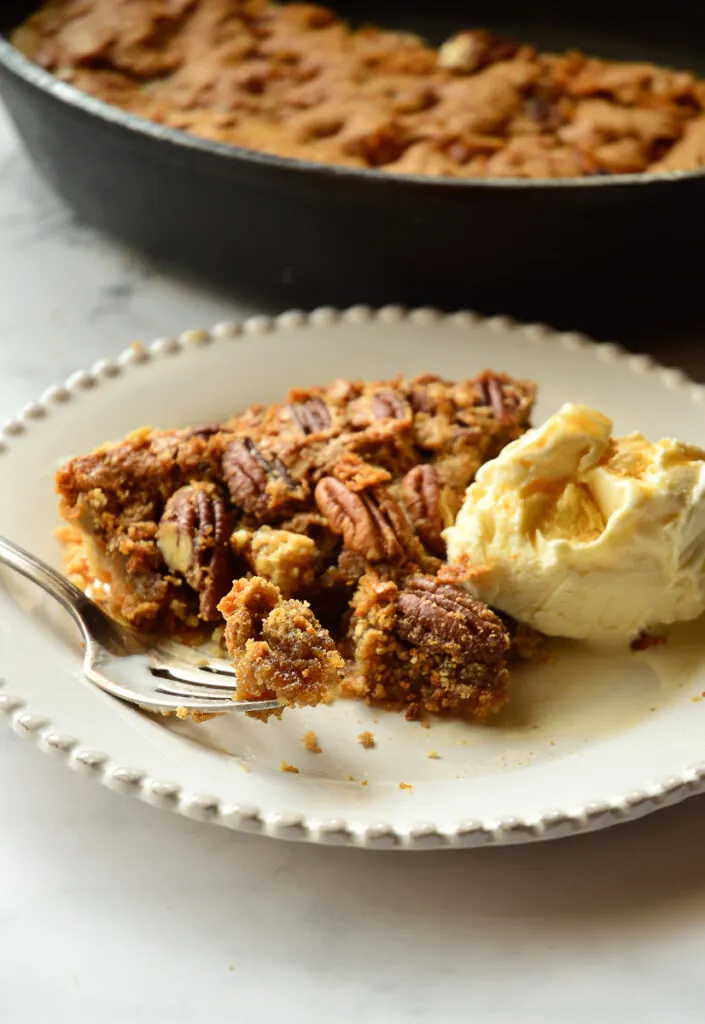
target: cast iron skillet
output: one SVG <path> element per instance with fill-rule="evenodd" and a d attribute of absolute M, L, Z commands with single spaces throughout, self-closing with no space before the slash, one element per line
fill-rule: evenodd
<path fill-rule="evenodd" d="M 705 174 L 606 177 L 561 181 L 445 181 L 327 167 L 262 155 L 197 139 L 179 131 L 168 130 L 89 98 L 27 62 L 5 39 L 0 39 L 0 92 L 34 161 L 44 176 L 85 221 L 93 223 L 157 261 L 194 274 L 238 296 L 272 307 L 399 303 L 506 313 L 629 341 L 647 333 L 704 323 L 700 256 L 705 214 Z M 705 30 L 705 3 L 679 5 L 677 19 L 657 0 L 576 0 L 558 7 L 550 0 L 470 0 L 464 3 L 330 2 L 349 19 L 420 30 L 437 42 L 459 27 L 477 25 L 510 30 L 522 38 L 550 48 L 574 46 L 609 57 L 652 60 L 705 73 L 701 41 Z M 0 15 L 0 31 L 8 32 L 35 8 L 37 3 L 5 0 Z"/>

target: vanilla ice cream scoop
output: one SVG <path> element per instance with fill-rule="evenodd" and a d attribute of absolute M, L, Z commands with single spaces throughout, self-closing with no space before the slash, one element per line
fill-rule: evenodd
<path fill-rule="evenodd" d="M 623 644 L 648 629 L 699 616 L 705 609 L 705 451 L 671 439 L 652 444 L 639 433 L 612 438 L 612 421 L 592 408 L 568 404 L 542 426 L 527 432 L 479 470 L 453 526 L 445 531 L 449 561 L 468 564 L 474 573 L 468 587 L 476 597 L 549 635 L 588 640 L 602 644 Z"/>

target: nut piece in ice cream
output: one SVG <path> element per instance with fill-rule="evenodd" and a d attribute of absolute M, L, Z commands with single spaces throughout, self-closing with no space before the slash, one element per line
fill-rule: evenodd
<path fill-rule="evenodd" d="M 643 631 L 677 621 L 694 619 L 705 610 L 705 452 L 673 439 L 652 443 L 638 433 L 613 438 L 611 420 L 591 408 L 567 404 L 541 427 L 527 432 L 479 470 L 454 525 L 444 532 L 450 560 L 474 566 L 470 590 L 475 597 L 546 634 L 613 644 L 627 643 Z"/>

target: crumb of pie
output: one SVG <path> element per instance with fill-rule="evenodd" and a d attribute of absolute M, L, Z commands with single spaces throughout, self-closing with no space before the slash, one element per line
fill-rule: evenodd
<path fill-rule="evenodd" d="M 426 752 L 426 757 L 430 759 L 440 759 L 440 754 L 434 749 L 433 749 Z"/>
<path fill-rule="evenodd" d="M 318 704 L 332 699 L 342 677 L 344 662 L 329 633 L 323 629 L 306 603 L 294 600 L 284 600 L 275 584 L 256 576 L 234 582 L 230 593 L 220 601 L 219 607 L 226 620 L 225 639 L 237 676 L 236 697 L 241 700 L 282 698 L 288 703 L 300 705 Z"/>
<path fill-rule="evenodd" d="M 69 559 L 84 588 L 102 582 L 101 598 L 111 614 L 136 629 L 196 642 L 209 638 L 225 645 L 237 674 L 236 697 L 240 700 L 278 700 L 281 707 L 326 704 L 341 696 L 404 711 L 408 719 L 421 722 L 428 713 L 451 713 L 483 718 L 506 702 L 510 665 L 532 656 L 538 636 L 469 596 L 458 572 L 447 573 L 443 530 L 453 522 L 477 470 L 527 430 L 536 386 L 490 370 L 456 383 L 431 374 L 380 381 L 335 380 L 325 386 L 291 390 L 285 401 L 268 406 L 255 405 L 225 421 L 175 430 L 138 429 L 123 440 L 70 460 L 55 476 Z"/>
<path fill-rule="evenodd" d="M 179 706 L 174 713 L 179 720 L 186 720 L 190 719 L 198 724 L 208 721 L 216 717 L 216 713 L 212 712 L 205 712 L 193 711 L 184 706 Z M 163 714 L 168 716 L 172 713 L 169 711 L 164 711 Z"/>
<path fill-rule="evenodd" d="M 350 26 L 328 8 L 306 3 L 277 4 L 264 0 L 225 3 L 221 0 L 190 0 L 168 4 L 151 0 L 131 0 L 122 17 L 115 13 L 116 0 L 48 0 L 12 33 L 12 42 L 25 56 L 79 89 L 141 117 L 208 139 L 282 156 L 347 167 L 450 178 L 564 178 L 611 174 L 700 169 L 705 165 L 705 84 L 691 73 L 640 62 L 619 62 L 586 56 L 578 52 L 544 53 L 529 44 L 480 29 L 459 31 L 436 48 L 400 26 L 395 30 Z"/>
<path fill-rule="evenodd" d="M 299 769 L 284 760 L 282 760 L 279 766 L 279 770 L 283 772 L 295 774 L 299 774 Z"/>
<path fill-rule="evenodd" d="M 358 735 L 358 741 L 361 746 L 366 749 L 373 749 L 376 745 L 375 735 L 370 731 L 364 731 Z"/>
<path fill-rule="evenodd" d="M 399 790 L 404 790 L 410 792 L 414 791 L 413 790 L 413 786 L 409 784 L 402 782 L 401 781 L 398 785 Z"/>
<path fill-rule="evenodd" d="M 322 749 L 319 744 L 317 736 L 313 730 L 309 730 L 304 735 L 301 740 L 304 746 L 310 753 L 317 754 L 321 753 Z"/>

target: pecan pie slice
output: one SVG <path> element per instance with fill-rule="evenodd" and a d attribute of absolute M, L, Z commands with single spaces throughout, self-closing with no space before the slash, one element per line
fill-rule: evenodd
<path fill-rule="evenodd" d="M 167 431 L 146 428 L 71 461 L 56 474 L 62 516 L 82 540 L 85 557 L 72 559 L 85 584 L 103 581 L 102 597 L 111 613 L 139 629 L 199 638 L 224 626 L 225 641 L 239 673 L 238 694 L 249 697 L 279 695 L 288 703 L 317 703 L 336 692 L 343 672 L 346 691 L 429 710 L 469 710 L 481 716 L 506 698 L 508 630 L 489 610 L 472 601 L 447 571 L 443 530 L 451 524 L 478 467 L 527 429 L 535 386 L 490 371 L 457 384 L 433 375 L 371 382 L 336 380 L 326 386 L 292 390 L 285 401 L 268 407 L 254 406 L 221 424 Z"/>

